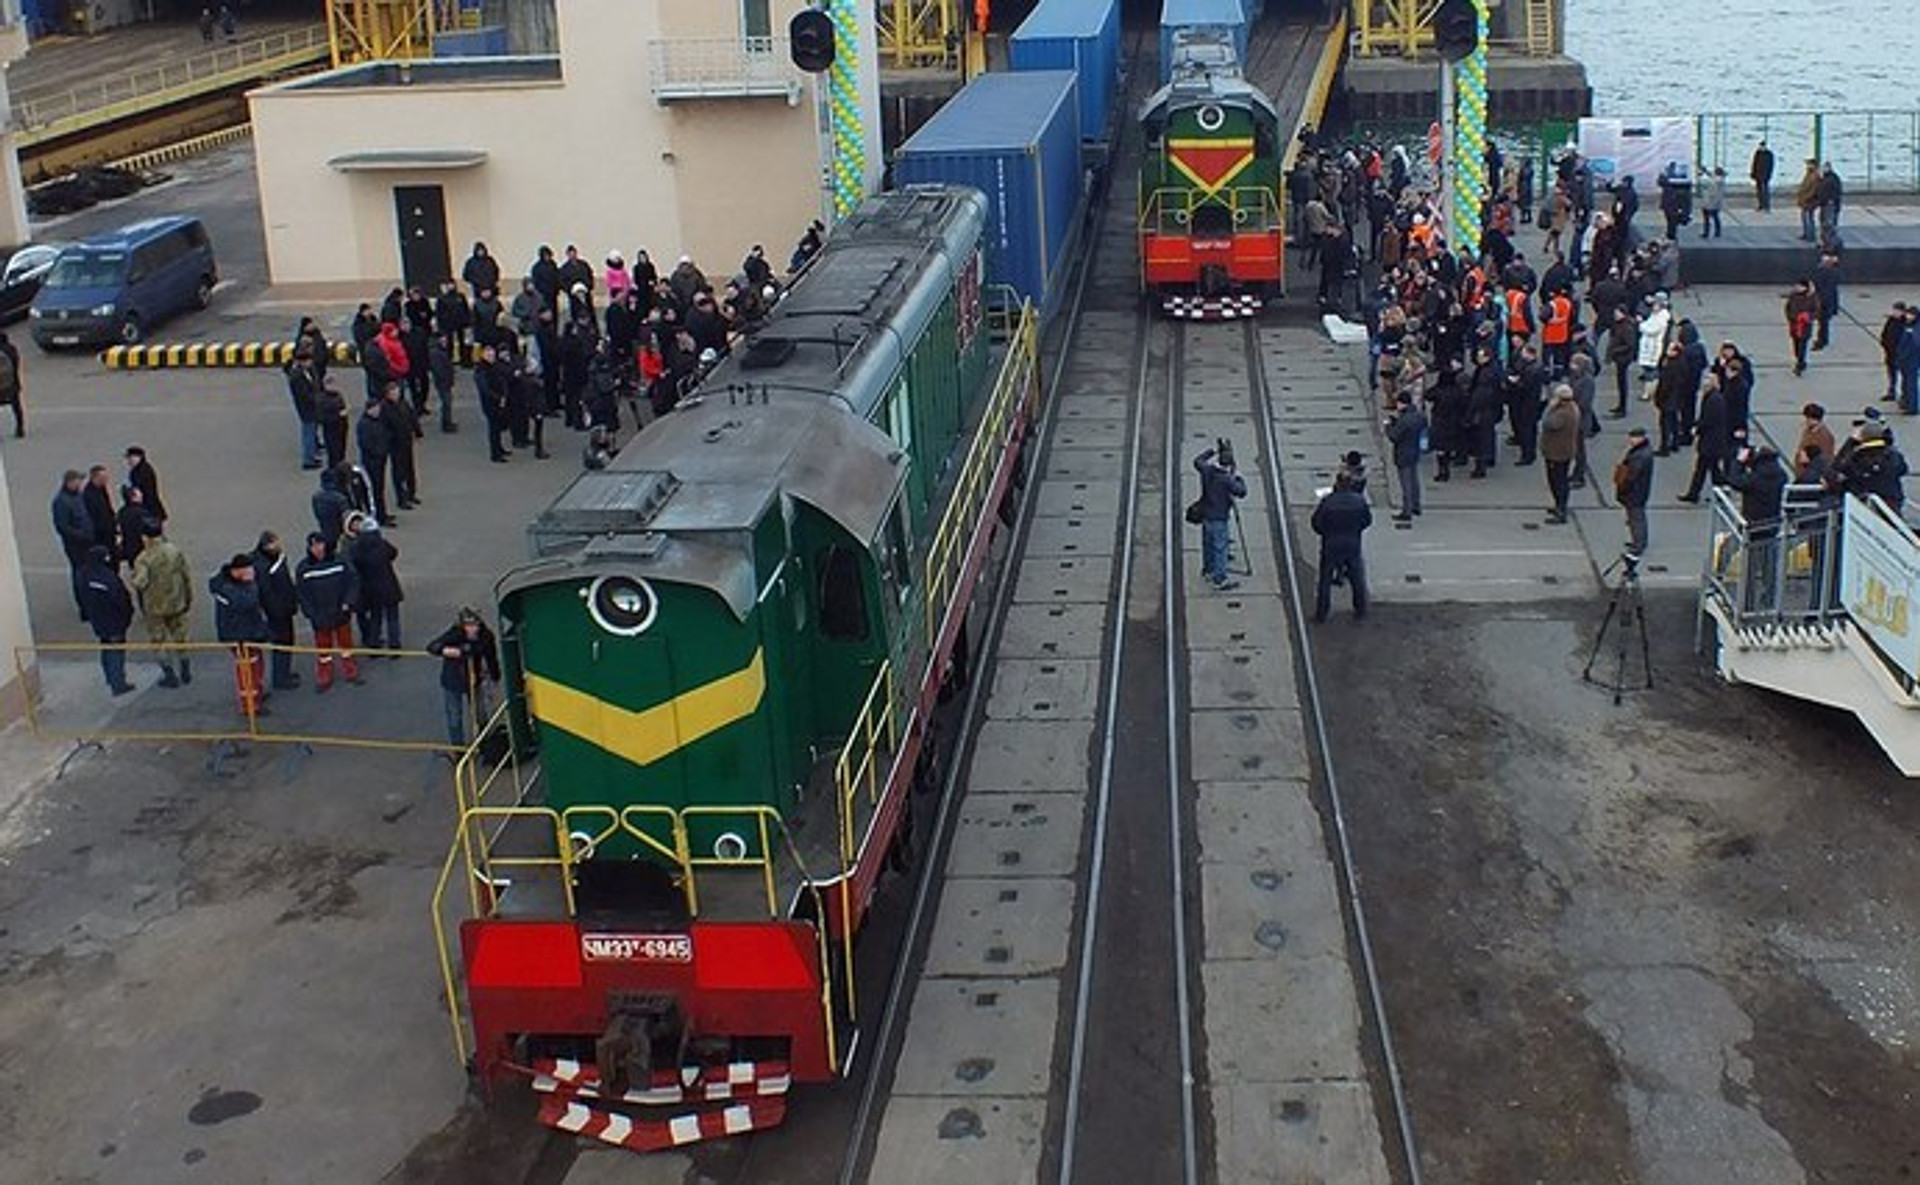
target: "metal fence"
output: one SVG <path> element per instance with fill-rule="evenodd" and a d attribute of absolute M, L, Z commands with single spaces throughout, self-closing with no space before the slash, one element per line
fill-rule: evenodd
<path fill-rule="evenodd" d="M 1787 486 L 1780 521 L 1751 525 L 1744 520 L 1735 495 L 1720 487 L 1711 488 L 1709 548 L 1703 576 L 1702 595 L 1716 598 L 1728 618 L 1740 629 L 1772 630 L 1787 627 L 1823 627 L 1848 617 L 1839 597 L 1839 566 L 1844 510 L 1820 485 Z"/>
<path fill-rule="evenodd" d="M 1851 192 L 1898 193 L 1920 192 L 1920 109 L 1823 112 L 1743 112 L 1702 114 L 1696 117 L 1697 151 L 1701 165 L 1724 168 L 1732 185 L 1751 189 L 1750 166 L 1755 147 L 1764 139 L 1777 157 L 1772 184 L 1775 193 L 1790 197 L 1808 158 L 1832 163 Z"/>
<path fill-rule="evenodd" d="M 51 94 L 20 99 L 13 104 L 14 129 L 27 132 L 74 120 L 93 112 L 141 104 L 153 96 L 183 92 L 196 92 L 298 63 L 325 59 L 330 45 L 325 25 L 310 25 L 211 50 L 184 60 L 111 76 Z"/>
<path fill-rule="evenodd" d="M 803 75 L 790 61 L 787 37 L 747 37 L 743 38 L 684 38 L 656 39 L 649 43 L 651 91 L 656 102 L 695 98 L 736 97 L 782 97 L 795 104 L 803 92 Z"/>

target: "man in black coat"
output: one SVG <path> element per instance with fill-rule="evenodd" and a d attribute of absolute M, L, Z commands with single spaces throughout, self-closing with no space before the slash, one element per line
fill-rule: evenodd
<path fill-rule="evenodd" d="M 351 684 L 360 683 L 353 651 L 352 618 L 358 599 L 357 573 L 345 559 L 336 555 L 331 540 L 316 531 L 307 536 L 307 551 L 294 572 L 298 606 L 314 632 L 314 646 L 318 651 L 316 693 L 328 692 L 333 682 L 336 653 L 342 663 L 344 679 Z"/>
<path fill-rule="evenodd" d="M 1474 463 L 1470 478 L 1484 478 L 1497 461 L 1497 428 L 1502 417 L 1504 401 L 1504 374 L 1490 347 L 1482 345 L 1476 349 L 1475 367 L 1468 385 L 1467 406 L 1468 451 Z"/>
<path fill-rule="evenodd" d="M 451 337 L 458 352 L 464 353 L 469 332 L 473 323 L 473 311 L 470 303 L 457 284 L 450 280 L 444 282 L 434 307 L 434 330 L 439 334 Z"/>
<path fill-rule="evenodd" d="M 95 545 L 89 548 L 80 571 L 80 592 L 84 615 L 101 647 L 100 662 L 107 685 L 112 695 L 118 697 L 136 689 L 126 678 L 126 653 L 124 649 L 134 610 L 131 595 L 119 577 L 111 551 L 103 546 Z"/>
<path fill-rule="evenodd" d="M 311 507 L 318 531 L 330 547 L 335 546 L 343 533 L 346 516 L 355 508 L 352 499 L 345 489 L 343 467 L 334 467 L 322 472 L 319 486 L 311 499 Z"/>
<path fill-rule="evenodd" d="M 124 459 L 128 469 L 127 482 L 141 489 L 147 511 L 157 522 L 166 523 L 169 517 L 165 504 L 161 496 L 157 472 L 149 460 L 145 449 L 138 445 L 131 445 L 125 450 Z"/>
<path fill-rule="evenodd" d="M 319 380 L 314 368 L 310 350 L 304 344 L 297 348 L 293 359 L 288 362 L 284 371 L 290 399 L 296 415 L 302 470 L 311 470 L 321 468 L 319 456 L 323 445 L 318 406 Z"/>
<path fill-rule="evenodd" d="M 475 242 L 472 253 L 462 268 L 462 277 L 477 299 L 482 291 L 498 291 L 500 278 L 498 262 L 493 258 L 484 242 Z"/>
<path fill-rule="evenodd" d="M 1823 253 L 1811 277 L 1818 304 L 1815 316 L 1815 336 L 1811 348 L 1817 351 L 1827 348 L 1830 338 L 1830 323 L 1842 311 L 1841 290 L 1842 277 L 1838 257 L 1829 252 Z"/>
<path fill-rule="evenodd" d="M 1530 341 L 1514 357 L 1505 372 L 1503 386 L 1509 423 L 1520 454 L 1517 464 L 1522 467 L 1535 463 L 1545 375 L 1534 345 Z"/>
<path fill-rule="evenodd" d="M 115 554 L 121 562 L 132 564 L 144 548 L 150 526 L 159 527 L 159 521 L 148 512 L 144 503 L 144 494 L 139 486 L 129 484 L 121 487 L 122 505 L 116 516 L 117 540 Z"/>
<path fill-rule="evenodd" d="M 426 652 L 443 660 L 440 678 L 449 743 L 456 751 L 466 745 L 466 723 L 470 715 L 482 728 L 491 714 L 490 689 L 501 679 L 496 639 L 475 610 L 462 607 L 453 625 L 428 644 Z"/>
<path fill-rule="evenodd" d="M 264 662 L 259 644 L 268 640 L 268 628 L 255 579 L 254 559 L 250 554 L 241 553 L 236 555 L 211 578 L 209 585 L 215 611 L 216 638 L 231 647 L 234 656 L 236 691 L 239 709 L 244 716 L 253 717 L 267 714 Z"/>
<path fill-rule="evenodd" d="M 381 417 L 387 426 L 391 445 L 391 468 L 398 509 L 408 510 L 418 505 L 418 479 L 415 442 L 422 434 L 418 416 L 412 403 L 402 395 L 397 385 L 389 385 L 384 395 Z"/>
<path fill-rule="evenodd" d="M 1614 468 L 1613 479 L 1616 497 L 1624 512 L 1629 536 L 1626 548 L 1627 555 L 1636 561 L 1645 554 L 1649 544 L 1649 530 L 1647 506 L 1651 496 L 1655 452 L 1644 428 L 1634 427 L 1627 432 L 1628 448 Z"/>
<path fill-rule="evenodd" d="M 111 555 L 117 556 L 118 529 L 108 470 L 103 464 L 90 467 L 82 495 L 90 533 L 89 544 L 106 547 Z"/>
<path fill-rule="evenodd" d="M 1684 502 L 1697 503 L 1700 499 L 1702 488 L 1709 480 L 1715 485 L 1725 484 L 1727 462 L 1733 451 L 1733 433 L 1726 396 L 1717 378 L 1711 378 L 1707 383 L 1699 405 L 1695 436 L 1696 460 L 1694 469 L 1686 492 L 1678 497 Z"/>
<path fill-rule="evenodd" d="M 81 574 L 90 550 L 95 544 L 91 517 L 86 507 L 84 495 L 86 477 L 77 470 L 66 470 L 62 485 L 52 501 L 51 514 L 54 531 L 69 564 L 72 592 L 82 621 L 86 620 L 87 613 Z"/>
<path fill-rule="evenodd" d="M 297 689 L 301 683 L 299 675 L 292 670 L 293 654 L 283 647 L 292 647 L 296 641 L 294 626 L 299 606 L 293 566 L 286 556 L 280 539 L 273 531 L 263 531 L 259 538 L 253 561 L 260 607 L 267 623 L 267 640 L 275 647 L 270 657 L 270 686 L 275 690 Z"/>
<path fill-rule="evenodd" d="M 1753 155 L 1750 167 L 1750 179 L 1754 182 L 1756 189 L 1756 209 L 1760 212 L 1767 212 L 1771 209 L 1770 188 L 1775 166 L 1775 156 L 1764 139 L 1759 142 Z"/>
<path fill-rule="evenodd" d="M 1319 567 L 1314 622 L 1324 624 L 1329 611 L 1332 586 L 1337 575 L 1350 585 L 1354 615 L 1357 620 L 1365 617 L 1369 599 L 1362 548 L 1362 535 L 1372 522 L 1371 511 L 1364 496 L 1354 489 L 1352 477 L 1345 471 L 1335 475 L 1334 487 L 1316 506 L 1311 518 L 1311 528 L 1320 538 Z"/>
<path fill-rule="evenodd" d="M 1422 439 L 1428 432 L 1428 420 L 1408 392 L 1402 391 L 1396 395 L 1396 411 L 1385 424 L 1386 436 L 1392 447 L 1392 454 L 1401 493 L 1401 509 L 1394 517 L 1395 522 L 1409 522 L 1422 513 L 1422 491 L 1419 472 Z"/>
<path fill-rule="evenodd" d="M 492 341 L 482 344 L 480 362 L 474 367 L 473 377 L 481 411 L 486 424 L 490 461 L 504 464 L 510 456 L 502 438 L 508 427 L 508 402 L 511 379 L 511 367 L 503 367 L 500 352 Z"/>
<path fill-rule="evenodd" d="M 387 474 L 393 451 L 393 431 L 384 414 L 384 399 L 376 398 L 368 401 L 356 428 L 356 437 L 362 469 L 366 472 L 370 488 L 374 516 L 383 525 L 391 525 L 396 521 L 389 514 L 386 496 Z"/>

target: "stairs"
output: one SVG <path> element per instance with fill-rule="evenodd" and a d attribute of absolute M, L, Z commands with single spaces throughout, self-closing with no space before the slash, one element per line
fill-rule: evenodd
<path fill-rule="evenodd" d="M 1555 9 L 1556 0 L 1525 0 L 1525 36 L 1526 52 L 1528 56 L 1541 57 L 1553 56 L 1561 52 L 1556 34 Z"/>
<path fill-rule="evenodd" d="M 595 1066 L 571 1060 L 543 1060 L 533 1066 L 533 1088 L 544 1097 L 537 1117 L 546 1126 L 638 1152 L 660 1151 L 699 1142 L 771 1128 L 782 1123 L 791 1076 L 785 1062 L 741 1062 L 658 1072 L 648 1081 L 609 1098 Z M 688 1108 L 664 1114 L 666 1108 Z"/>
<path fill-rule="evenodd" d="M 1785 625 L 1764 628 L 1736 627 L 1716 598 L 1708 597 L 1702 603 L 1717 635 L 1715 662 L 1720 675 L 1730 683 L 1743 683 L 1853 713 L 1906 777 L 1920 777 L 1920 699 L 1889 674 L 1886 664 L 1850 622 L 1837 621 L 1824 625 Z"/>

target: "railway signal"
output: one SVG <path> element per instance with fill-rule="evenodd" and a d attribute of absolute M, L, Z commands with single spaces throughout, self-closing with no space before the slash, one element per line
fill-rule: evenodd
<path fill-rule="evenodd" d="M 804 72 L 821 73 L 832 67 L 836 57 L 833 19 L 825 12 L 812 7 L 797 12 L 789 24 L 790 53 L 793 64 Z"/>
<path fill-rule="evenodd" d="M 1472 55 L 1480 45 L 1479 13 L 1473 0 L 1443 0 L 1432 19 L 1436 50 L 1442 59 L 1449 62 L 1458 62 Z"/>

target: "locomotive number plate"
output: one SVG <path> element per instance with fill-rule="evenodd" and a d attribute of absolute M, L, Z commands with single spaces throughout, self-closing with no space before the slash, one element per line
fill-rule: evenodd
<path fill-rule="evenodd" d="M 690 934 L 628 934 L 588 933 L 581 936 L 582 957 L 589 962 L 691 963 L 693 959 L 693 946 Z"/>

